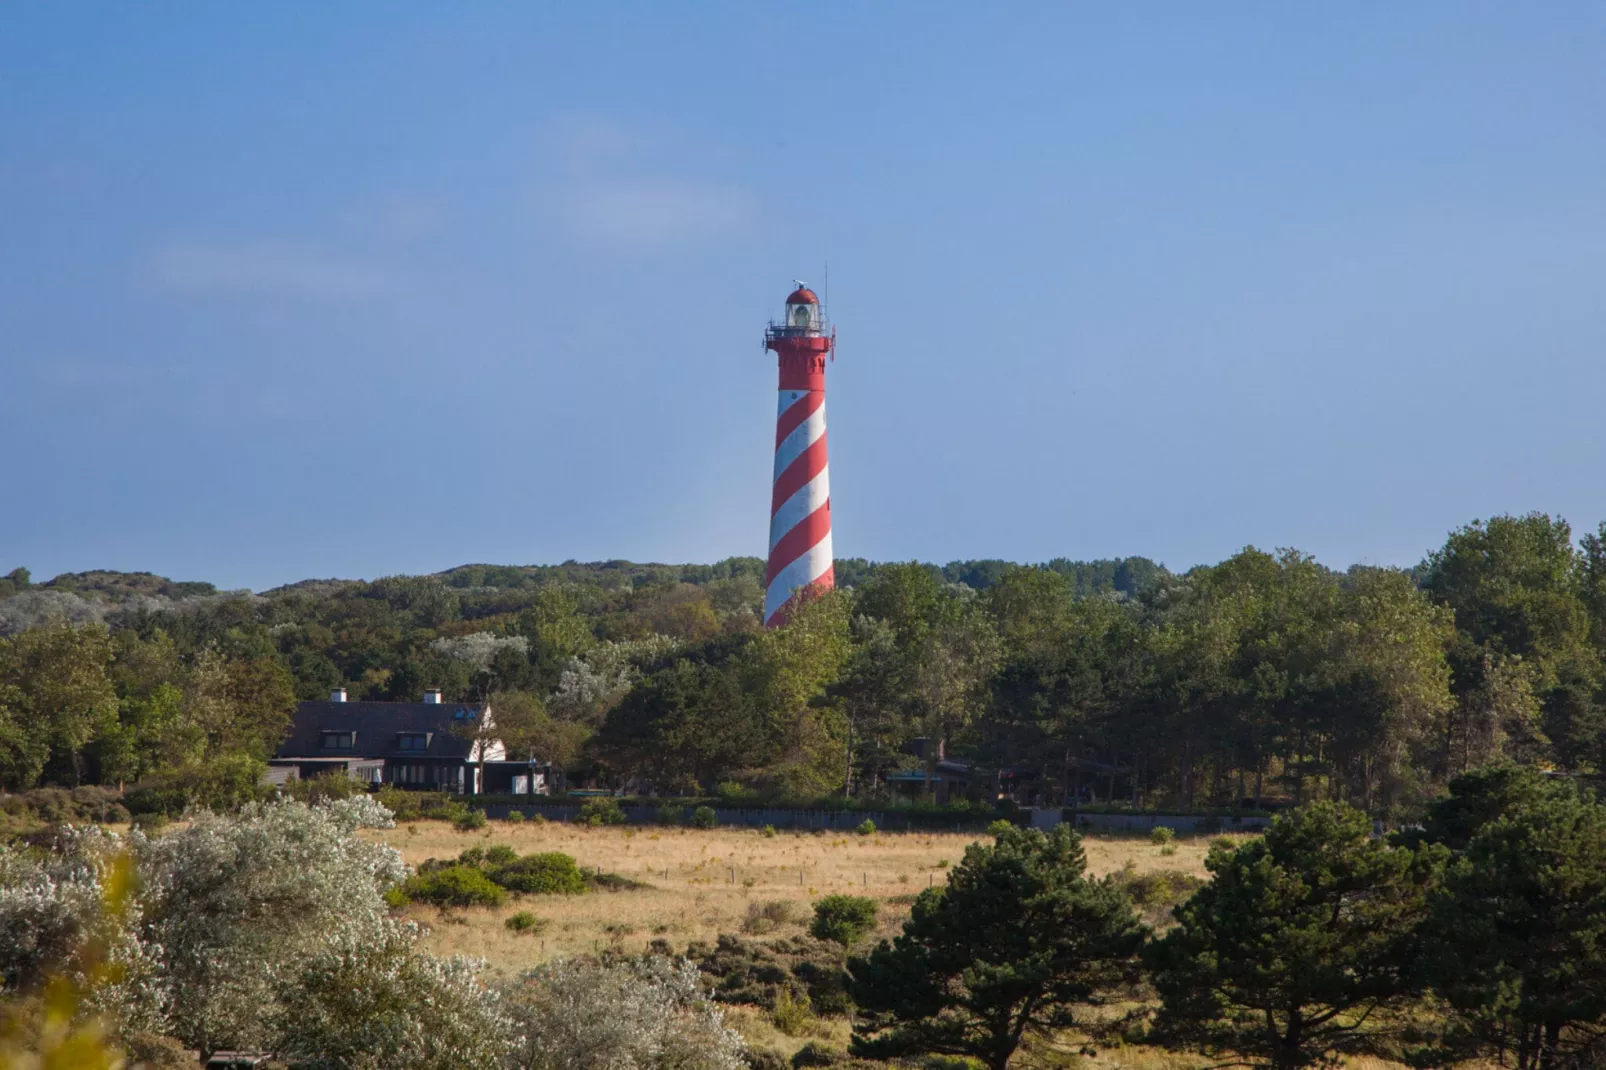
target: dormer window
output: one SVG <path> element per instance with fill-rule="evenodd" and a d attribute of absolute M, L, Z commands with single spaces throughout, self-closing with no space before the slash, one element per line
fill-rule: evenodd
<path fill-rule="evenodd" d="M 429 743 L 429 733 L 401 733 L 398 737 L 398 748 L 403 751 L 427 751 Z"/>
<path fill-rule="evenodd" d="M 355 731 L 323 731 L 321 735 L 321 745 L 324 750 L 352 750 L 355 746 Z"/>

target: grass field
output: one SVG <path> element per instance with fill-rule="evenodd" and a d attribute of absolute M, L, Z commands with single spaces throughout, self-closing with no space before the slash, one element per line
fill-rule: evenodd
<path fill-rule="evenodd" d="M 882 930 L 895 931 L 907 913 L 907 897 L 942 881 L 978 833 L 891 833 L 862 836 L 852 833 L 781 832 L 767 838 L 757 829 L 698 829 L 661 827 L 589 827 L 570 824 L 511 825 L 500 821 L 479 832 L 459 832 L 444 823 L 425 821 L 376 834 L 415 865 L 430 858 L 454 858 L 467 847 L 506 844 L 519 852 L 562 851 L 585 867 L 616 873 L 650 885 L 648 889 L 572 896 L 523 897 L 496 909 L 477 908 L 446 913 L 418 904 L 408 914 L 429 927 L 428 945 L 439 953 L 483 956 L 496 973 L 515 973 L 552 957 L 616 948 L 636 952 L 660 937 L 679 950 L 692 940 L 712 941 L 719 933 L 738 933 L 750 903 L 774 900 L 795 901 L 797 917 L 807 917 L 810 903 L 829 893 L 852 893 L 882 900 Z M 1171 869 L 1202 875 L 1208 839 L 1179 840 L 1170 856 L 1144 839 L 1089 838 L 1084 842 L 1092 872 L 1103 875 L 1131 862 L 1141 871 Z M 504 919 L 521 910 L 531 911 L 548 923 L 539 935 L 516 935 L 505 928 Z"/>

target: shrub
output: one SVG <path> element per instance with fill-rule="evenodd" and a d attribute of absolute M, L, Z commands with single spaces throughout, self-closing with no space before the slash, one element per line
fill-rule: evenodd
<path fill-rule="evenodd" d="M 1237 841 L 1231 837 L 1224 835 L 1220 835 L 1213 838 L 1210 842 L 1210 848 L 1215 851 L 1225 851 L 1230 852 L 1237 848 Z"/>
<path fill-rule="evenodd" d="M 763 943 L 721 933 L 714 948 L 696 941 L 687 948 L 687 954 L 715 984 L 714 997 L 722 1003 L 759 1006 L 766 1011 L 773 1011 L 775 995 L 782 985 L 807 992 L 814 1014 L 846 1014 L 854 1008 L 846 990 L 847 978 L 841 946 L 799 935 Z"/>
<path fill-rule="evenodd" d="M 519 911 L 506 919 L 504 924 L 507 929 L 517 934 L 527 934 L 534 935 L 544 930 L 547 926 L 547 921 L 538 917 L 530 911 Z"/>
<path fill-rule="evenodd" d="M 1162 847 L 1172 844 L 1176 837 L 1175 829 L 1165 826 L 1156 826 L 1150 830 L 1149 837 L 1151 844 Z"/>
<path fill-rule="evenodd" d="M 771 1020 L 776 1029 L 787 1036 L 797 1036 L 805 1030 L 813 1019 L 812 1009 L 807 992 L 795 992 L 790 985 L 778 986 L 774 999 Z"/>
<path fill-rule="evenodd" d="M 713 793 L 716 798 L 725 803 L 732 805 L 739 805 L 755 800 L 755 793 L 739 783 L 732 781 L 726 781 L 716 785 Z"/>
<path fill-rule="evenodd" d="M 343 770 L 333 770 L 311 778 L 289 781 L 281 790 L 284 795 L 302 802 L 313 803 L 336 800 L 366 793 L 366 786 Z"/>
<path fill-rule="evenodd" d="M 657 819 L 660 824 L 667 825 L 677 825 L 681 823 L 684 817 L 685 808 L 679 805 L 671 804 L 664 804 L 659 807 L 657 813 Z"/>
<path fill-rule="evenodd" d="M 809 1041 L 793 1057 L 791 1065 L 795 1068 L 826 1067 L 838 1066 L 848 1062 L 849 1058 L 846 1052 L 828 1046 L 816 1041 Z"/>
<path fill-rule="evenodd" d="M 525 815 L 521 810 L 513 809 L 505 816 L 505 821 L 511 824 L 522 824 L 526 819 Z"/>
<path fill-rule="evenodd" d="M 524 894 L 582 894 L 586 889 L 586 882 L 573 857 L 559 852 L 547 852 L 523 856 L 513 861 L 494 867 L 490 872 L 490 879 L 503 888 Z"/>
<path fill-rule="evenodd" d="M 366 934 L 389 913 L 381 891 L 402 880 L 406 871 L 396 850 L 360 837 L 358 829 L 388 822 L 389 814 L 364 795 L 312 808 L 290 801 L 248 805 L 236 816 L 200 813 L 183 829 L 132 845 L 145 893 L 143 932 L 162 950 L 170 1019 L 163 1031 L 197 1047 L 204 1043 L 216 1048 L 262 1047 L 272 1042 L 264 1022 L 279 999 L 281 985 L 333 939 Z"/>
<path fill-rule="evenodd" d="M 407 879 L 402 886 L 402 891 L 412 900 L 426 902 L 439 906 L 498 906 L 506 899 L 506 891 L 479 869 L 468 865 L 455 865 L 429 872 L 421 872 Z"/>
<path fill-rule="evenodd" d="M 129 789 L 124 803 L 132 813 L 160 812 L 175 817 L 193 806 L 206 808 L 221 812 L 237 810 L 246 803 L 265 799 L 270 792 L 262 783 L 263 763 L 246 755 L 232 755 L 194 766 L 170 769 L 154 776 Z"/>
<path fill-rule="evenodd" d="M 777 832 L 774 826 L 770 824 L 765 824 L 761 830 L 761 836 L 765 838 L 776 838 Z"/>
<path fill-rule="evenodd" d="M 508 1065 L 549 1068 L 588 1067 L 696 1067 L 700 1070 L 742 1070 L 742 1036 L 725 1025 L 720 1010 L 709 1003 L 695 967 L 685 961 L 651 956 L 620 963 L 564 960 L 548 963 L 526 974 L 506 994 L 506 1009 L 521 1040 Z"/>
<path fill-rule="evenodd" d="M 464 958 L 438 959 L 416 947 L 417 928 L 393 921 L 384 923 L 378 933 L 341 933 L 324 948 L 296 962 L 285 989 L 284 1003 L 266 1015 L 274 1027 L 275 1047 L 291 1065 L 302 1067 L 406 1066 L 410 1070 L 455 1070 L 502 1065 L 513 1033 L 496 996 L 478 977 L 478 964 Z"/>
<path fill-rule="evenodd" d="M 1130 860 L 1122 869 L 1111 876 L 1111 880 L 1124 891 L 1130 901 L 1142 911 L 1145 921 L 1154 926 L 1162 925 L 1169 920 L 1172 908 L 1185 901 L 1206 882 L 1188 873 L 1176 871 L 1155 871 L 1139 874 Z"/>
<path fill-rule="evenodd" d="M 818 939 L 832 941 L 849 948 L 857 943 L 874 927 L 878 906 L 873 898 L 845 895 L 832 895 L 824 898 L 815 904 L 813 921 L 809 932 Z"/>
<path fill-rule="evenodd" d="M 691 826 L 701 829 L 710 829 L 716 827 L 718 823 L 717 813 L 713 808 L 705 805 L 697 807 L 691 814 Z"/>
<path fill-rule="evenodd" d="M 1013 822 L 1003 819 L 998 819 L 993 821 L 988 825 L 987 832 L 989 836 L 996 837 L 1016 827 Z"/>
<path fill-rule="evenodd" d="M 453 822 L 456 829 L 460 831 L 470 831 L 484 829 L 488 823 L 485 811 L 477 809 L 469 809 L 464 813 L 455 817 Z"/>
<path fill-rule="evenodd" d="M 578 822 L 591 826 L 615 825 L 625 823 L 626 817 L 617 799 L 610 797 L 599 797 L 586 800 L 582 805 L 576 819 Z"/>
<path fill-rule="evenodd" d="M 795 906 L 790 900 L 771 900 L 762 902 L 753 902 L 748 904 L 742 926 L 742 932 L 752 935 L 763 935 L 795 920 Z"/>
<path fill-rule="evenodd" d="M 871 836 L 878 830 L 873 820 L 866 818 L 856 829 L 857 834 L 861 836 Z"/>
<path fill-rule="evenodd" d="M 419 793 L 405 791 L 390 784 L 384 784 L 375 795 L 378 801 L 392 811 L 398 822 L 416 821 L 424 815 Z"/>
<path fill-rule="evenodd" d="M 784 1055 L 777 1051 L 765 1049 L 749 1049 L 744 1056 L 747 1070 L 788 1070 L 790 1064 Z"/>

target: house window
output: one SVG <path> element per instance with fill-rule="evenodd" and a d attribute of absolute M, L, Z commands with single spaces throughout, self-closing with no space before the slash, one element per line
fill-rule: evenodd
<path fill-rule="evenodd" d="M 427 733 L 401 733 L 399 737 L 399 749 L 405 751 L 424 751 L 428 749 L 429 737 Z"/>
<path fill-rule="evenodd" d="M 324 749 L 349 750 L 354 749 L 355 743 L 355 733 L 351 731 L 324 731 L 321 735 L 321 744 Z"/>

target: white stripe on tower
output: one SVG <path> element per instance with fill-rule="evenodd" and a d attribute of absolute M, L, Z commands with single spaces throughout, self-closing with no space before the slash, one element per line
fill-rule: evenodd
<path fill-rule="evenodd" d="M 777 623 L 776 616 L 796 592 L 829 576 L 833 565 L 830 520 L 830 504 L 826 428 L 823 391 L 782 390 L 779 397 L 770 536 L 770 549 L 764 615 L 765 624 Z"/>

